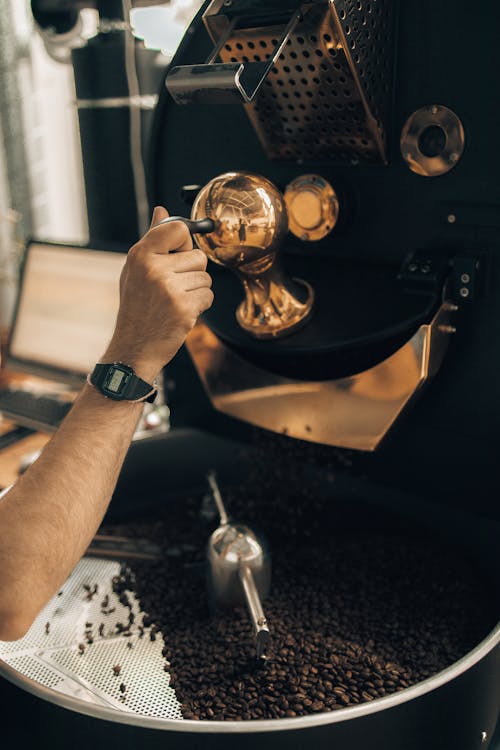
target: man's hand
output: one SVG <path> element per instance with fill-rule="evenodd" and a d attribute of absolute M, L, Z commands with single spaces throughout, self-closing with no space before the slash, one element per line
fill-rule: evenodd
<path fill-rule="evenodd" d="M 185 224 L 179 221 L 157 226 L 158 222 L 168 217 L 168 212 L 162 207 L 156 207 L 153 215 L 151 227 L 141 240 L 130 249 L 120 282 L 120 305 L 114 334 L 102 361 L 121 361 L 132 366 L 138 375 L 149 382 L 154 379 L 164 365 L 171 360 L 196 322 L 199 315 L 210 307 L 213 301 L 210 276 L 206 272 L 207 258 L 201 250 L 193 248 L 192 238 Z"/>
<path fill-rule="evenodd" d="M 25 633 L 40 610 L 61 585 L 86 549 L 101 522 L 115 486 L 120 469 L 144 404 L 108 399 L 86 384 L 74 406 L 39 458 L 18 481 L 0 503 L 0 640 L 18 639 Z M 121 361 L 133 367 L 139 376 L 150 382 L 174 355 L 201 313 L 212 304 L 211 279 L 205 271 L 207 259 L 200 250 L 194 250 L 188 230 L 181 221 L 154 227 L 167 213 L 163 208 L 155 210 L 152 227 L 130 251 L 121 277 L 120 304 L 115 331 L 108 349 L 101 361 Z"/>

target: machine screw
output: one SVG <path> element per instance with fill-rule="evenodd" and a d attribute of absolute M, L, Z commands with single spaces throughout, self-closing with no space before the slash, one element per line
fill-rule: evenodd
<path fill-rule="evenodd" d="M 435 115 L 438 113 L 438 107 L 435 105 L 434 104 L 431 108 L 431 113 Z"/>
<path fill-rule="evenodd" d="M 456 333 L 456 328 L 453 326 L 446 324 L 440 324 L 438 327 L 439 331 L 443 333 L 453 334 Z"/>
<path fill-rule="evenodd" d="M 451 302 L 444 302 L 443 307 L 446 311 L 451 312 L 455 312 L 459 310 L 458 305 L 455 304 Z"/>
<path fill-rule="evenodd" d="M 459 154 L 455 152 L 452 152 L 449 158 L 451 162 L 457 162 L 459 159 Z"/>
<path fill-rule="evenodd" d="M 465 288 L 467 287 L 462 287 L 461 289 L 460 287 L 460 292 L 459 292 L 461 297 L 466 298 L 470 295 L 469 289 Z"/>
<path fill-rule="evenodd" d="M 460 278 L 462 283 L 466 284 L 470 282 L 470 275 L 467 273 L 463 273 Z"/>
<path fill-rule="evenodd" d="M 225 7 L 229 7 L 232 6 L 233 2 L 233 0 L 224 0 L 224 3 L 223 3 Z"/>
<path fill-rule="evenodd" d="M 301 240 L 303 241 L 307 241 L 309 239 L 309 235 L 306 233 L 302 233 L 300 237 Z"/>
<path fill-rule="evenodd" d="M 452 224 L 456 222 L 456 215 L 454 214 L 449 214 L 447 218 L 448 223 Z"/>

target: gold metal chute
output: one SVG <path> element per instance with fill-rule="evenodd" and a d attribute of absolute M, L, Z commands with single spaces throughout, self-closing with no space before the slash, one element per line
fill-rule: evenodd
<path fill-rule="evenodd" d="M 348 377 L 335 380 L 306 382 L 283 377 L 266 371 L 243 359 L 219 340 L 202 321 L 188 337 L 187 344 L 191 356 L 215 408 L 225 414 L 269 430 L 307 441 L 363 451 L 374 451 L 417 393 L 437 371 L 444 356 L 449 338 L 449 323 L 453 306 L 444 301 L 430 323 L 421 325 L 409 341 L 392 355 L 372 368 Z"/>

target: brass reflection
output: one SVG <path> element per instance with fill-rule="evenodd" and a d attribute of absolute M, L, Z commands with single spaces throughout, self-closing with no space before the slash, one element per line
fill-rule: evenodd
<path fill-rule="evenodd" d="M 272 431 L 300 439 L 339 447 L 369 451 L 375 450 L 394 423 L 422 388 L 438 370 L 444 357 L 452 328 L 449 324 L 454 307 L 445 301 L 429 324 L 422 325 L 407 343 L 387 359 L 371 368 L 350 377 L 327 381 L 301 381 L 276 375 L 252 364 L 233 352 L 214 335 L 204 323 L 199 323 L 188 337 L 188 348 L 215 408 L 228 415 Z"/>
<path fill-rule="evenodd" d="M 464 130 L 461 121 L 453 111 L 441 105 L 429 105 L 416 110 L 408 119 L 404 126 L 401 134 L 400 145 L 402 156 L 411 170 L 419 175 L 435 177 L 449 172 L 459 161 L 463 153 L 465 142 Z"/>
<path fill-rule="evenodd" d="M 328 235 L 336 225 L 339 214 L 339 203 L 337 195 L 330 183 L 320 176 L 313 174 L 306 174 L 297 178 L 287 185 L 284 196 L 288 211 L 290 231 L 298 238 L 305 241 L 317 241 Z"/>
<path fill-rule="evenodd" d="M 295 330 L 306 322 L 312 310 L 314 293 L 308 282 L 297 279 L 293 280 L 287 277 L 279 263 L 278 250 L 289 228 L 285 201 L 279 190 L 266 178 L 246 172 L 229 172 L 214 178 L 199 193 L 192 207 L 192 219 L 211 218 L 217 226 L 213 232 L 203 235 L 195 235 L 198 246 L 204 251 L 211 260 L 234 271 L 242 281 L 245 297 L 237 309 L 236 314 L 239 325 L 252 336 L 261 339 L 268 339 L 282 336 Z"/>

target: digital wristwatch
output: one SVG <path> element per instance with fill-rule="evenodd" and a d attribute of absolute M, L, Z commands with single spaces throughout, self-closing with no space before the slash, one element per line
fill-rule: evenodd
<path fill-rule="evenodd" d="M 136 375 L 133 368 L 121 362 L 116 362 L 104 364 L 100 363 L 96 365 L 92 373 L 87 376 L 87 382 L 98 390 L 106 397 L 115 400 L 121 401 L 123 400 L 137 402 L 145 401 L 150 403 L 154 402 L 157 395 L 157 389 L 155 384 L 151 385 Z"/>

